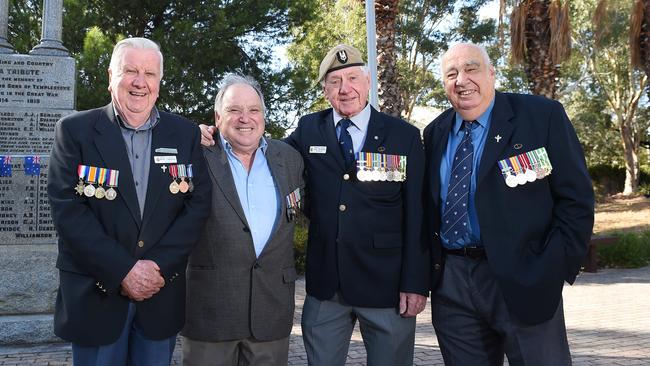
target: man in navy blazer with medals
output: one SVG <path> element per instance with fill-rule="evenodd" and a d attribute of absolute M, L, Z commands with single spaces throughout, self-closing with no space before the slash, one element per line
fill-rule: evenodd
<path fill-rule="evenodd" d="M 58 121 L 49 169 L 48 191 L 54 221 L 59 237 L 57 266 L 61 280 L 56 303 L 54 326 L 56 335 L 72 343 L 74 365 L 169 365 L 177 333 L 184 324 L 185 288 L 185 268 L 189 254 L 209 213 L 211 188 L 200 147 L 200 133 L 195 125 L 182 117 L 159 111 L 155 107 L 162 75 L 163 59 L 158 46 L 147 38 L 129 38 L 116 43 L 109 68 L 111 103 L 105 107 L 72 114 Z"/>
<path fill-rule="evenodd" d="M 571 360 L 566 334 L 561 296 L 564 281 L 572 284 L 578 273 L 593 227 L 594 196 L 582 149 L 574 130 L 561 104 L 543 97 L 495 92 L 495 71 L 484 48 L 471 44 L 459 44 L 450 48 L 441 59 L 444 88 L 453 108 L 444 112 L 425 129 L 424 138 L 427 161 L 425 179 L 425 236 L 431 242 L 434 265 L 432 284 L 432 319 L 446 365 L 503 365 L 504 352 L 511 365 L 571 365 Z"/>
<path fill-rule="evenodd" d="M 340 45 L 331 49 L 321 63 L 319 79 L 331 108 L 302 117 L 287 141 L 302 154 L 305 161 L 308 209 L 306 213 L 310 220 L 306 270 L 306 296 L 302 320 L 303 339 L 310 365 L 344 365 L 354 324 L 358 319 L 366 348 L 368 365 L 407 365 L 413 362 L 415 316 L 423 310 L 428 292 L 428 251 L 421 242 L 422 189 L 424 156 L 419 130 L 410 124 L 377 111 L 366 102 L 370 84 L 368 71 L 358 50 L 346 45 Z"/>

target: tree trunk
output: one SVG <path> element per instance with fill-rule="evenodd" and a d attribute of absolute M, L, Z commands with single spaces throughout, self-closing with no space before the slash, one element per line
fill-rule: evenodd
<path fill-rule="evenodd" d="M 550 29 L 549 6 L 551 0 L 526 0 L 528 9 L 525 26 L 526 52 L 525 72 L 529 83 L 529 88 L 533 94 L 542 95 L 555 100 L 557 84 L 556 81 L 559 76 L 559 67 L 552 62 L 550 55 L 550 42 L 551 38 Z"/>
<path fill-rule="evenodd" d="M 403 109 L 403 102 L 399 86 L 399 78 L 397 70 L 397 58 L 395 50 L 395 31 L 398 9 L 398 0 L 376 0 L 375 5 L 376 28 L 377 40 L 377 70 L 379 105 L 381 111 L 396 117 L 400 117 Z"/>
<path fill-rule="evenodd" d="M 620 132 L 624 150 L 626 170 L 626 175 L 623 195 L 630 195 L 638 192 L 639 185 L 640 167 L 637 153 L 638 149 L 638 145 L 635 140 L 631 125 L 631 121 L 626 121 L 619 125 L 620 127 Z M 623 118 L 622 116 L 618 118 Z"/>

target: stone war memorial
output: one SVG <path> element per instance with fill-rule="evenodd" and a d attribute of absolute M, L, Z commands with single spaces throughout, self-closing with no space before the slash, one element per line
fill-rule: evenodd
<path fill-rule="evenodd" d="M 56 244 L 57 236 L 51 217 L 46 188 L 49 156 L 53 144 L 55 123 L 61 118 L 73 112 L 75 107 L 75 61 L 62 43 L 62 0 L 44 0 L 41 42 L 27 54 L 18 54 L 7 40 L 8 28 L 8 0 L 0 0 L 0 346 L 49 342 L 59 340 L 54 334 L 52 317 L 58 284 L 58 273 L 55 267 L 57 248 Z"/>

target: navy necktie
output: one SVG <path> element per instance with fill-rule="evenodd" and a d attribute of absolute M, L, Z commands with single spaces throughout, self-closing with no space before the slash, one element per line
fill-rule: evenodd
<path fill-rule="evenodd" d="M 352 121 L 348 119 L 342 119 L 338 122 L 340 127 L 339 140 L 340 148 L 346 163 L 346 169 L 350 169 L 354 162 L 354 150 L 351 136 L 347 129 L 352 123 Z"/>
<path fill-rule="evenodd" d="M 448 240 L 449 244 L 452 244 L 465 235 L 469 229 L 468 209 L 474 151 L 471 138 L 471 130 L 477 126 L 471 121 L 463 121 L 463 129 L 464 135 L 456 151 L 453 162 L 448 188 L 444 211 L 441 224 L 441 234 Z"/>

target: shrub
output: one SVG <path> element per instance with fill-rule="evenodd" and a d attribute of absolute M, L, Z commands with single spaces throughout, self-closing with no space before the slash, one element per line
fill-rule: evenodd
<path fill-rule="evenodd" d="M 298 220 L 295 227 L 294 240 L 294 259 L 296 271 L 300 274 L 304 274 L 305 270 L 306 262 L 306 249 L 308 237 L 308 226 L 305 220 Z"/>
<path fill-rule="evenodd" d="M 637 268 L 647 265 L 650 260 L 650 231 L 640 233 L 627 233 L 619 235 L 619 240 L 616 244 L 604 246 L 597 247 L 598 255 L 598 264 L 602 267 L 629 268 Z"/>

